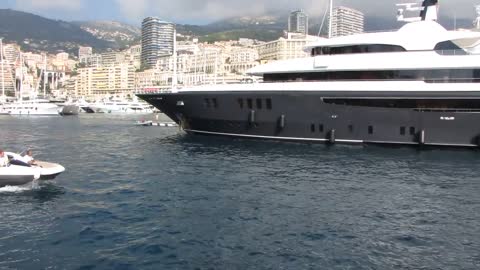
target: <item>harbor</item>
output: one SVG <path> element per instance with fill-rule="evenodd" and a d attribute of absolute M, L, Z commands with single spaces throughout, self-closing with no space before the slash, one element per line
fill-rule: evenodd
<path fill-rule="evenodd" d="M 270 269 L 385 269 L 480 270 L 480 184 L 478 174 L 478 158 L 480 145 L 480 47 L 480 5 L 471 0 L 462 4 L 437 0 L 421 0 L 410 3 L 335 1 L 270 3 L 266 0 L 215 3 L 211 0 L 193 5 L 183 0 L 173 5 L 152 1 L 136 2 L 105 0 L 100 4 L 82 0 L 69 4 L 14 0 L 0 3 L 0 236 L 0 270 L 15 269 Z"/>
<path fill-rule="evenodd" d="M 176 129 L 146 129 L 133 126 L 131 118 L 89 115 L 76 118 L 2 118 L 0 122 L 0 136 L 14 151 L 28 145 L 34 149 L 39 159 L 59 161 L 68 171 L 57 180 L 46 182 L 37 187 L 0 188 L 2 204 L 0 267 L 7 266 L 20 269 L 62 267 L 72 269 L 95 267 L 136 269 L 203 268 L 215 267 L 220 269 L 279 268 L 288 269 L 321 266 L 330 269 L 408 268 L 475 269 L 478 264 L 478 229 L 480 217 L 475 209 L 480 203 L 478 196 L 480 189 L 477 174 L 477 152 L 461 150 L 435 150 L 419 152 L 412 148 L 394 148 L 286 143 L 185 136 Z M 114 141 L 110 134 L 117 134 Z"/>

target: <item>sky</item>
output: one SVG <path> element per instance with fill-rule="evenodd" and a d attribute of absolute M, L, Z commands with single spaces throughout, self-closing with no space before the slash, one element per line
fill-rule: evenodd
<path fill-rule="evenodd" d="M 329 0 L 38 0 L 0 0 L 0 8 L 7 8 L 34 13 L 49 18 L 68 21 L 99 20 L 116 20 L 138 26 L 143 18 L 149 16 L 157 16 L 163 19 L 177 23 L 204 24 L 227 18 L 238 16 L 256 16 L 271 12 L 288 11 L 296 9 L 303 9 L 312 16 L 323 14 Z M 335 5 L 349 6 L 360 10 L 370 16 L 387 17 L 395 17 L 396 13 L 395 3 L 417 2 L 414 0 L 334 0 Z M 440 11 L 444 16 L 461 18 L 473 20 L 476 16 L 474 6 L 476 4 L 480 4 L 480 0 L 440 0 L 441 7 Z"/>

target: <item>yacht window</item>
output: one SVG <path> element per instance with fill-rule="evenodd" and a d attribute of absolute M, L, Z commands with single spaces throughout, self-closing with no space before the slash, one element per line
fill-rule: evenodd
<path fill-rule="evenodd" d="M 401 127 L 400 130 L 400 135 L 404 136 L 405 134 L 406 136 L 406 128 L 405 127 Z"/>
<path fill-rule="evenodd" d="M 266 105 L 268 110 L 272 110 L 272 100 L 270 99 L 266 99 Z"/>
<path fill-rule="evenodd" d="M 304 81 L 338 81 L 361 80 L 380 80 L 385 81 L 398 80 L 415 81 L 438 82 L 446 83 L 461 82 L 480 82 L 480 69 L 434 69 L 430 70 L 383 70 L 361 71 L 343 71 L 321 72 L 286 73 L 272 74 L 264 74 L 264 82 L 281 82 Z"/>
<path fill-rule="evenodd" d="M 324 126 L 325 125 L 321 124 L 319 126 L 319 132 L 322 133 L 324 132 Z"/>
<path fill-rule="evenodd" d="M 350 133 L 353 133 L 354 132 L 354 128 L 353 125 L 349 125 L 348 128 Z"/>
<path fill-rule="evenodd" d="M 374 130 L 373 126 L 369 126 L 368 129 L 368 134 L 372 135 L 374 131 Z"/>
<path fill-rule="evenodd" d="M 336 47 L 317 47 L 312 50 L 313 55 L 334 55 L 343 54 L 364 53 L 373 53 L 396 52 L 400 52 L 407 51 L 403 47 L 398 45 L 378 44 L 366 44 L 362 45 L 352 45 Z"/>
<path fill-rule="evenodd" d="M 315 131 L 315 124 L 311 124 L 311 127 L 310 128 L 312 133 L 316 132 Z"/>
<path fill-rule="evenodd" d="M 263 105 L 262 100 L 263 99 L 256 99 L 256 103 L 257 109 L 261 110 L 263 106 L 261 105 Z"/>
<path fill-rule="evenodd" d="M 410 127 L 410 135 L 413 135 L 411 136 L 415 135 L 416 130 L 415 127 Z"/>
<path fill-rule="evenodd" d="M 365 98 L 350 98 L 346 99 L 336 98 L 323 98 L 323 102 L 327 104 L 332 104 L 346 106 L 371 107 L 388 108 L 398 108 L 422 110 L 472 110 L 480 110 L 480 99 L 387 99 L 371 98 L 373 99 Z"/>
<path fill-rule="evenodd" d="M 206 98 L 205 97 L 204 103 L 206 108 L 210 108 L 211 104 L 210 103 L 210 99 Z"/>
<path fill-rule="evenodd" d="M 215 98 L 212 99 L 213 105 L 214 108 L 218 108 L 218 106 L 217 99 Z"/>
<path fill-rule="evenodd" d="M 239 100 L 238 98 L 238 103 L 240 107 L 240 109 L 243 109 L 244 107 L 244 100 L 240 98 Z"/>
<path fill-rule="evenodd" d="M 247 99 L 248 108 L 251 109 L 253 109 L 253 100 L 251 99 Z"/>
<path fill-rule="evenodd" d="M 437 53 L 444 55 L 466 55 L 467 53 L 461 48 L 451 41 L 445 41 L 437 44 L 434 49 Z"/>

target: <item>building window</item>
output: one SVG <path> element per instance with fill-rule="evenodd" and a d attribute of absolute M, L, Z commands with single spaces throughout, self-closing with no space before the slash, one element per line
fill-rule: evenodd
<path fill-rule="evenodd" d="M 240 109 L 243 109 L 244 107 L 244 100 L 240 98 L 239 100 L 238 98 L 238 102 Z"/>
<path fill-rule="evenodd" d="M 213 106 L 214 108 L 218 108 L 218 106 L 217 99 L 215 98 L 212 99 Z"/>
<path fill-rule="evenodd" d="M 266 99 L 266 105 L 268 110 L 272 110 L 272 100 L 270 99 Z"/>
<path fill-rule="evenodd" d="M 257 109 L 261 110 L 263 106 L 262 99 L 256 99 L 256 103 Z"/>
<path fill-rule="evenodd" d="M 320 124 L 319 127 L 319 132 L 322 133 L 324 132 L 324 128 L 323 124 Z"/>
<path fill-rule="evenodd" d="M 206 98 L 204 100 L 204 104 L 206 108 L 210 108 L 211 106 L 210 99 Z"/>
<path fill-rule="evenodd" d="M 348 128 L 350 133 L 353 133 L 354 132 L 354 128 L 353 125 L 349 125 Z"/>
<path fill-rule="evenodd" d="M 405 134 L 406 136 L 406 128 L 405 127 L 401 127 L 400 130 L 400 135 L 404 136 Z"/>
<path fill-rule="evenodd" d="M 410 127 L 410 135 L 413 135 L 411 136 L 415 135 L 416 131 L 415 127 Z"/>
<path fill-rule="evenodd" d="M 311 132 L 314 133 L 315 131 L 315 124 L 312 124 L 310 130 L 311 128 Z"/>
<path fill-rule="evenodd" d="M 374 129 L 373 126 L 369 126 L 368 129 L 368 134 L 372 135 L 374 133 Z"/>
<path fill-rule="evenodd" d="M 251 109 L 253 109 L 253 100 L 251 99 L 247 99 L 248 108 Z"/>

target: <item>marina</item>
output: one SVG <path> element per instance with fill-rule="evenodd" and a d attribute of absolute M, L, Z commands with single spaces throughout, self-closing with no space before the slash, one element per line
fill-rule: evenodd
<path fill-rule="evenodd" d="M 129 1 L 79 1 L 75 4 L 32 3 L 34 15 L 22 0 L 0 2 L 0 270 L 15 269 L 153 269 L 276 269 L 374 270 L 379 269 L 480 270 L 480 183 L 477 171 L 480 141 L 480 49 L 480 4 L 474 3 L 432 0 L 393 4 L 368 1 L 290 1 L 276 5 L 264 0 L 219 3 L 209 0 L 194 5 L 187 1 L 162 5 L 154 1 L 144 1 L 133 8 Z M 472 24 L 472 6 L 478 15 Z"/>
<path fill-rule="evenodd" d="M 321 265 L 328 269 L 476 269 L 478 265 L 480 215 L 478 211 L 480 186 L 478 180 L 478 152 L 469 150 L 441 150 L 417 151 L 413 148 L 386 148 L 374 146 L 329 146 L 300 143 L 283 143 L 186 135 L 177 129 L 132 127 L 135 117 L 87 114 L 76 118 L 16 118 L 1 116 L 0 136 L 10 149 L 21 149 L 28 145 L 34 149 L 38 159 L 58 161 L 68 170 L 53 181 L 40 182 L 39 186 L 0 188 L 2 203 L 1 223 L 0 268 L 41 269 L 61 266 L 68 269 L 89 268 L 168 269 L 172 267 L 186 269 L 214 267 L 220 269 L 278 268 L 299 269 Z M 114 141 L 110 134 L 117 134 Z"/>

